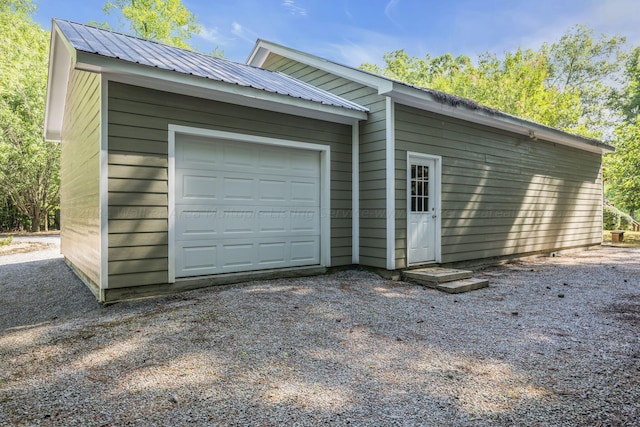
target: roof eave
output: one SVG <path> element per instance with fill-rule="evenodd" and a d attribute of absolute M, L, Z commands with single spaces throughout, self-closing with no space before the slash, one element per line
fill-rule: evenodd
<path fill-rule="evenodd" d="M 249 65 L 262 68 L 270 52 L 271 53 L 290 58 L 316 68 L 328 71 L 336 75 L 373 88 L 377 88 L 385 83 L 389 80 L 387 79 L 365 71 L 352 68 L 303 52 L 263 40 L 258 39 L 253 49 L 246 62 Z"/>
<path fill-rule="evenodd" d="M 533 140 L 542 140 L 591 152 L 602 154 L 614 152 L 614 147 L 596 140 L 579 136 L 522 119 L 499 113 L 494 115 L 479 109 L 471 109 L 461 105 L 453 106 L 442 103 L 427 92 L 400 84 L 395 83 L 378 93 L 390 97 L 395 101 L 405 105 L 467 121 L 527 136 Z"/>
<path fill-rule="evenodd" d="M 128 83 L 134 83 L 141 86 L 226 102 L 230 103 L 275 111 L 334 122 L 348 124 L 367 119 L 367 112 L 317 102 L 244 86 L 236 85 L 224 82 L 162 69 L 102 56 L 97 54 L 78 51 L 75 68 L 80 70 L 104 73 L 112 80 Z"/>
<path fill-rule="evenodd" d="M 76 60 L 76 52 L 66 40 L 54 22 L 53 21 L 51 35 L 46 98 L 44 122 L 43 134 L 46 141 L 55 142 L 60 142 L 61 138 L 62 127 L 66 98 L 66 92 L 71 70 Z"/>
<path fill-rule="evenodd" d="M 515 117 L 511 118 L 507 115 L 492 115 L 481 110 L 475 110 L 462 106 L 455 107 L 444 104 L 425 91 L 392 80 L 387 78 L 325 60 L 313 55 L 273 43 L 258 39 L 246 63 L 261 68 L 271 52 L 326 71 L 336 75 L 376 89 L 380 95 L 388 96 L 398 102 L 421 109 L 476 123 L 525 135 L 533 139 L 538 139 L 573 147 L 579 149 L 603 154 L 614 152 L 615 148 L 602 142 L 574 135 Z"/>

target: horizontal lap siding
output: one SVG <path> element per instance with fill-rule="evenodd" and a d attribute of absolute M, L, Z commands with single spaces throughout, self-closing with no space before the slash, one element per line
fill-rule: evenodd
<path fill-rule="evenodd" d="M 396 203 L 397 207 L 396 234 L 396 266 L 405 267 L 406 251 L 406 152 L 411 151 L 442 156 L 442 262 L 452 262 L 598 244 L 601 240 L 602 186 L 600 171 L 601 155 L 541 141 L 532 141 L 525 137 L 445 117 L 404 106 L 396 105 Z"/>
<path fill-rule="evenodd" d="M 168 262 L 168 125 L 173 124 L 327 145 L 331 146 L 331 201 L 333 214 L 331 234 L 332 266 L 351 264 L 351 130 L 349 126 L 297 117 L 110 82 L 109 87 L 109 287 L 123 287 L 166 283 Z"/>
<path fill-rule="evenodd" d="M 385 98 L 377 94 L 376 90 L 275 54 L 270 54 L 262 67 L 284 73 L 322 89 L 364 106 L 370 109 L 368 120 L 360 125 L 360 264 L 375 267 L 386 268 L 386 185 L 385 174 L 386 142 L 386 111 Z"/>
<path fill-rule="evenodd" d="M 61 162 L 61 253 L 92 282 L 99 286 L 101 266 L 100 234 L 100 118 L 101 90 L 100 75 L 81 71 L 74 71 L 71 76 L 65 108 L 62 133 Z"/>

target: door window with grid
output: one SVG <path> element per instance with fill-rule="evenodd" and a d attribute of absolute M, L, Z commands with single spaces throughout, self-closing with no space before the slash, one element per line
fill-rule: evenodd
<path fill-rule="evenodd" d="M 411 167 L 411 212 L 417 213 L 429 211 L 429 167 L 425 165 L 413 164 Z"/>

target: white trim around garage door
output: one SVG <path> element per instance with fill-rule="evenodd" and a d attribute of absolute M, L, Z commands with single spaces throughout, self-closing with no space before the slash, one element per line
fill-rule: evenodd
<path fill-rule="evenodd" d="M 320 204 L 321 213 L 320 224 L 320 265 L 327 267 L 331 267 L 331 251 L 330 238 L 331 234 L 330 195 L 330 146 L 317 144 L 237 133 L 169 124 L 168 129 L 168 202 L 169 206 L 168 219 L 168 255 L 169 259 L 168 272 L 168 283 L 175 283 L 176 227 L 175 202 L 176 198 L 175 181 L 176 177 L 175 162 L 175 147 L 177 134 L 196 136 L 257 144 L 261 144 L 289 148 L 315 151 L 320 153 L 320 165 L 321 181 Z"/>

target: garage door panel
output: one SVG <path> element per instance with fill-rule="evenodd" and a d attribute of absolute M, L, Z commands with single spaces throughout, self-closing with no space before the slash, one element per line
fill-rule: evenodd
<path fill-rule="evenodd" d="M 314 209 L 312 210 L 297 210 L 291 212 L 290 221 L 290 231 L 293 233 L 305 233 L 315 235 L 315 234 L 320 235 L 319 222 L 319 209 Z"/>
<path fill-rule="evenodd" d="M 178 244 L 177 249 L 183 255 L 177 258 L 176 263 L 176 270 L 180 272 L 182 277 L 194 275 L 216 274 L 220 270 L 218 267 L 218 245 L 214 243 L 206 245 Z"/>
<path fill-rule="evenodd" d="M 178 148 L 176 151 L 176 162 L 181 164 L 185 168 L 191 169 L 214 170 L 223 164 L 223 160 L 218 147 L 212 147 L 210 140 L 195 137 L 191 137 L 185 140 L 181 140 Z"/>
<path fill-rule="evenodd" d="M 312 263 L 319 264 L 319 258 L 317 254 L 317 248 L 319 244 L 319 239 L 309 239 L 307 240 L 300 240 L 291 242 L 291 259 L 292 263 Z"/>
<path fill-rule="evenodd" d="M 318 253 L 319 237 L 296 239 L 290 239 L 286 236 L 280 240 L 266 239 L 247 239 L 215 240 L 192 242 L 177 242 L 176 248 L 183 256 L 176 259 L 176 277 L 215 274 L 309 265 L 316 265 L 320 262 Z"/>
<path fill-rule="evenodd" d="M 255 211 L 254 209 L 245 209 L 237 208 L 235 209 L 224 209 L 220 217 L 221 229 L 221 234 L 228 237 L 232 236 L 251 235 L 255 234 L 256 230 Z"/>
<path fill-rule="evenodd" d="M 296 152 L 291 152 L 289 157 L 290 161 L 290 168 L 292 175 L 298 176 L 318 178 L 320 177 L 320 169 L 318 168 L 319 160 L 319 153 L 313 152 L 298 151 Z"/>
<path fill-rule="evenodd" d="M 292 203 L 300 204 L 319 205 L 319 187 L 318 182 L 298 180 L 291 182 L 290 188 L 291 190 L 290 195 L 290 199 Z"/>
<path fill-rule="evenodd" d="M 252 178 L 227 176 L 223 178 L 223 194 L 222 199 L 225 201 L 255 201 L 256 197 L 256 192 L 254 186 L 254 179 Z"/>
<path fill-rule="evenodd" d="M 178 240 L 191 239 L 209 239 L 217 235 L 220 223 L 217 219 L 219 216 L 218 211 L 215 207 L 208 205 L 189 205 L 185 206 L 176 206 L 176 235 Z"/>
<path fill-rule="evenodd" d="M 228 168 L 243 170 L 252 170 L 256 165 L 255 153 L 252 150 L 251 144 L 234 143 L 236 144 L 228 144 L 224 145 L 223 153 L 225 166 L 226 164 Z"/>
<path fill-rule="evenodd" d="M 259 200 L 265 202 L 286 202 L 288 198 L 289 188 L 290 184 L 286 178 L 279 179 L 258 179 L 257 185 L 259 185 L 257 189 Z"/>
<path fill-rule="evenodd" d="M 176 277 L 192 276 L 320 264 L 320 156 L 318 152 L 240 142 L 197 138 L 179 139 L 176 144 L 176 220 L 175 231 L 176 259 Z"/>

